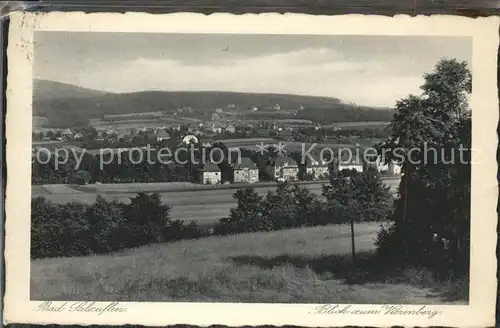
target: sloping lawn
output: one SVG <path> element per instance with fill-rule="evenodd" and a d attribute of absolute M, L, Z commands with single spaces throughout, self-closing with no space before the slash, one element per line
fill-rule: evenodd
<path fill-rule="evenodd" d="M 31 264 L 31 300 L 66 300 L 181 301 L 331 303 L 400 303 L 425 304 L 457 301 L 443 297 L 450 287 L 439 285 L 424 272 L 417 270 L 381 270 L 373 256 L 374 238 L 379 228 L 377 223 L 356 224 L 357 274 L 356 283 L 352 284 L 352 267 L 350 259 L 350 231 L 348 226 L 342 225 L 296 229 L 274 232 L 247 234 L 223 237 L 211 237 L 198 240 L 186 240 L 170 244 L 152 245 L 109 255 L 84 257 L 33 260 Z"/>

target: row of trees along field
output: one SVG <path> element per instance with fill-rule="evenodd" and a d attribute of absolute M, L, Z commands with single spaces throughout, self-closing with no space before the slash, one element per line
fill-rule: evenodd
<path fill-rule="evenodd" d="M 58 166 L 54 157 L 49 158 L 46 152 L 40 152 L 37 159 L 32 162 L 32 185 L 71 183 L 80 184 L 97 182 L 104 183 L 166 182 L 179 181 L 197 181 L 197 173 L 204 163 L 211 161 L 210 152 L 213 147 L 222 150 L 222 156 L 220 151 L 213 151 L 213 160 L 219 161 L 221 156 L 227 159 L 231 158 L 235 162 L 237 155 L 228 156 L 228 148 L 223 143 L 217 142 L 203 152 L 201 144 L 193 145 L 193 160 L 189 151 L 179 151 L 175 159 L 174 155 L 179 145 L 169 146 L 172 156 L 168 158 L 158 156 L 159 151 L 152 149 L 136 149 L 132 151 L 123 151 L 120 156 L 116 153 L 112 155 L 104 152 L 102 157 L 98 154 L 94 156 L 88 153 L 84 153 L 78 166 L 75 158 L 70 151 L 68 160 L 64 162 L 62 154 Z M 262 155 L 254 150 L 240 149 L 241 157 L 250 157 L 260 169 L 260 180 L 270 180 L 265 168 L 271 155 Z M 231 166 L 226 159 L 219 166 L 222 173 L 223 181 L 231 181 L 233 178 Z M 164 164 L 169 159 L 171 163 Z M 162 152 L 164 157 L 167 152 Z M 177 159 L 178 163 L 173 162 Z"/>
<path fill-rule="evenodd" d="M 159 194 L 139 194 L 127 204 L 106 200 L 99 196 L 93 206 L 77 203 L 55 204 L 41 197 L 32 200 L 31 245 L 31 254 L 33 258 L 67 256 L 76 256 L 105 253 L 148 244 L 167 242 L 183 239 L 192 239 L 210 235 L 224 235 L 343 223 L 353 220 L 357 222 L 384 219 L 390 209 L 389 194 L 375 171 L 371 171 L 360 174 L 347 176 L 342 173 L 336 174 L 330 185 L 324 187 L 323 194 L 328 201 L 322 201 L 308 190 L 295 184 L 279 183 L 275 192 L 270 192 L 264 197 L 257 194 L 253 188 L 238 189 L 233 196 L 237 203 L 227 218 L 220 219 L 213 230 L 199 227 L 195 222 L 187 224 L 170 218 L 170 206 L 161 203 Z"/>

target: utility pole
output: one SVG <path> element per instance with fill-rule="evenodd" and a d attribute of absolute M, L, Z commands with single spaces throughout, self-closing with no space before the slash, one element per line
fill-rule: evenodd
<path fill-rule="evenodd" d="M 351 231 L 351 239 L 352 257 L 352 270 L 353 278 L 355 278 L 356 271 L 355 252 L 355 244 L 354 225 L 354 219 L 352 216 L 350 221 Z"/>
<path fill-rule="evenodd" d="M 356 261 L 355 246 L 355 242 L 354 221 L 354 217 L 357 213 L 351 213 L 350 216 L 351 241 L 352 262 L 352 278 L 355 279 L 356 271 Z M 349 203 L 351 204 L 350 208 L 353 208 L 353 201 L 352 201 L 355 195 L 354 194 L 351 189 L 351 194 L 349 199 L 347 201 L 348 205 Z M 348 180 L 348 184 L 352 185 L 351 177 L 349 177 Z M 358 212 L 357 210 L 353 212 Z"/>

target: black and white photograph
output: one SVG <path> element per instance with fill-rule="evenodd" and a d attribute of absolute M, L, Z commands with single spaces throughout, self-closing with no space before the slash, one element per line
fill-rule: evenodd
<path fill-rule="evenodd" d="M 467 97 L 471 90 L 472 38 L 465 37 L 159 34 L 70 32 L 36 32 L 34 39 L 32 208 L 31 217 L 31 296 L 33 300 L 81 300 L 336 303 L 467 303 L 470 235 L 470 178 L 471 118 Z"/>
<path fill-rule="evenodd" d="M 478 297 L 471 289 L 471 277 L 480 278 L 471 267 L 472 232 L 484 231 L 490 211 L 484 207 L 483 221 L 472 217 L 474 196 L 485 195 L 473 167 L 481 167 L 486 176 L 491 171 L 481 162 L 489 149 L 477 144 L 487 136 L 473 127 L 478 104 L 473 81 L 483 72 L 474 60 L 477 41 L 472 35 L 389 34 L 267 33 L 228 33 L 62 30 L 56 24 L 54 29 L 34 29 L 29 59 L 31 69 L 31 182 L 29 212 L 29 300 L 39 315 L 67 312 L 97 313 L 99 317 L 127 312 L 127 304 L 212 304 L 216 303 L 305 305 L 308 313 L 326 320 L 328 316 L 383 315 L 402 321 L 406 316 L 438 321 L 447 306 L 470 307 Z M 489 91 L 481 81 L 483 95 Z"/>

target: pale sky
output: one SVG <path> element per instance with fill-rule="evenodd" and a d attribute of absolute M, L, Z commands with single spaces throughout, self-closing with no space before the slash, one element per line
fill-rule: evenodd
<path fill-rule="evenodd" d="M 423 81 L 422 74 L 430 71 L 439 59 L 445 57 L 472 62 L 472 39 L 465 37 L 354 36 L 316 36 L 172 34 L 82 32 L 36 32 L 35 37 L 35 57 L 34 77 L 117 93 L 150 90 L 189 91 L 226 91 L 293 94 L 334 97 L 360 105 L 392 107 L 397 100 L 411 93 L 420 93 L 419 88 Z"/>

